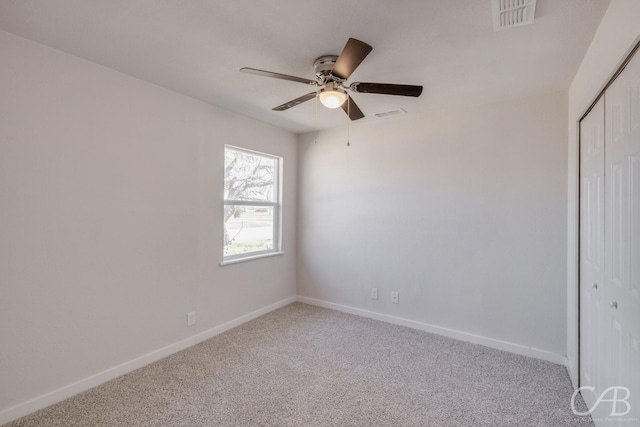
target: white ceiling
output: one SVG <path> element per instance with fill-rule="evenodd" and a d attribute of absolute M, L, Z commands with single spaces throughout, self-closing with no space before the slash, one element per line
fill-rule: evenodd
<path fill-rule="evenodd" d="M 212 104 L 296 132 L 303 132 L 346 125 L 348 119 L 342 110 L 329 110 L 310 101 L 284 112 L 271 111 L 273 107 L 312 91 L 313 87 L 302 84 L 240 73 L 239 69 L 245 66 L 314 79 L 312 63 L 317 56 L 339 53 L 350 36 L 373 45 L 373 50 L 348 81 L 421 84 L 425 90 L 420 98 L 355 93 L 354 98 L 367 117 L 361 120 L 390 120 L 373 117 L 374 113 L 401 108 L 410 113 L 498 101 L 568 88 L 610 0 L 538 0 L 534 24 L 493 33 L 490 0 L 361 0 L 357 1 L 239 0 L 0 0 L 0 29 L 4 30 Z"/>

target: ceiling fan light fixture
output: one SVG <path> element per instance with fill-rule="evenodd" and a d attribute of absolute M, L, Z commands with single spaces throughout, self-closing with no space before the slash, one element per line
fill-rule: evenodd
<path fill-rule="evenodd" d="M 338 88 L 337 84 L 333 83 L 327 85 L 325 88 L 320 91 L 319 96 L 320 102 L 326 107 L 332 109 L 338 108 L 342 106 L 347 99 L 347 95 L 346 91 Z"/>

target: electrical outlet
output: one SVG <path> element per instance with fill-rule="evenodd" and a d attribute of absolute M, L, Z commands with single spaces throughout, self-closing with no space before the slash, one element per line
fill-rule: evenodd
<path fill-rule="evenodd" d="M 373 299 L 377 300 L 378 298 L 378 289 L 376 288 L 371 288 L 371 299 Z"/>
<path fill-rule="evenodd" d="M 194 326 L 196 323 L 196 312 L 189 312 L 187 315 L 187 326 Z"/>
<path fill-rule="evenodd" d="M 399 292 L 391 292 L 391 302 L 397 304 L 399 303 Z"/>

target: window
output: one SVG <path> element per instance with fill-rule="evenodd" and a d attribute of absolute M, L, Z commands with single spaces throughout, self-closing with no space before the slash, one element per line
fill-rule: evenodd
<path fill-rule="evenodd" d="M 225 145 L 224 186 L 224 262 L 265 255 L 280 253 L 280 213 L 279 178 L 282 159 L 278 157 Z"/>

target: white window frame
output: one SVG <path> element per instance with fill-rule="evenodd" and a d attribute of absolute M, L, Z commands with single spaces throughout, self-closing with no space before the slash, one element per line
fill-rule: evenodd
<path fill-rule="evenodd" d="M 274 192 L 273 201 L 250 201 L 224 198 L 224 187 L 223 190 L 223 213 L 225 206 L 231 205 L 236 206 L 273 207 L 273 248 L 267 250 L 247 252 L 247 253 L 231 255 L 224 255 L 224 239 L 223 242 L 223 260 L 221 265 L 225 265 L 271 256 L 285 254 L 282 250 L 282 236 L 281 232 L 282 220 L 281 210 L 282 202 L 282 157 L 267 153 L 261 152 L 227 144 L 224 148 L 225 155 L 228 149 L 251 155 L 258 156 L 275 160 Z M 223 175 L 223 185 L 225 179 Z M 225 225 L 223 222 L 223 230 Z"/>

